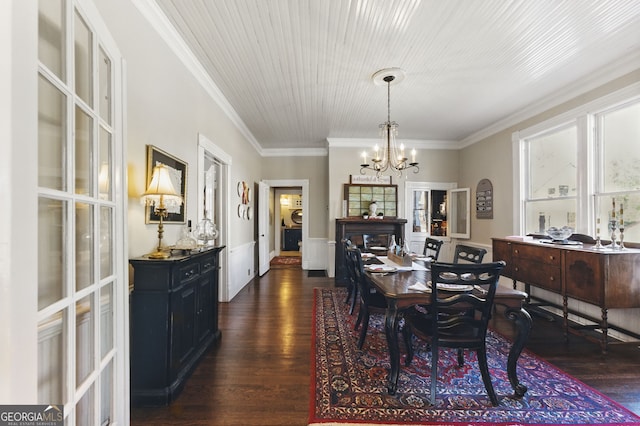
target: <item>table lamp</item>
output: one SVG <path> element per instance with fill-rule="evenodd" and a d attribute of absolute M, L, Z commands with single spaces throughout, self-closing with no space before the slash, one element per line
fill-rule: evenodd
<path fill-rule="evenodd" d="M 153 206 L 155 213 L 159 216 L 158 233 L 158 245 L 156 251 L 147 256 L 152 259 L 165 259 L 170 257 L 170 253 L 164 250 L 162 243 L 163 233 L 163 221 L 168 215 L 167 208 L 167 204 L 176 205 L 180 206 L 183 202 L 182 198 L 176 191 L 171 180 L 168 168 L 163 164 L 159 164 L 153 168 L 151 181 L 146 191 L 142 195 L 141 200 L 148 206 Z"/>

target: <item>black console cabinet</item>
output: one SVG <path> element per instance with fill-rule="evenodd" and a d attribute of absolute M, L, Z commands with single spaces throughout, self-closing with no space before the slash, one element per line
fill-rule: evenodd
<path fill-rule="evenodd" d="M 134 272 L 134 288 L 131 294 L 130 343 L 131 401 L 133 405 L 166 405 L 173 401 L 181 391 L 187 379 L 204 353 L 221 335 L 218 325 L 218 296 L 219 252 L 225 247 L 215 247 L 199 253 L 182 256 L 174 256 L 165 260 L 154 260 L 146 258 L 130 259 Z"/>
<path fill-rule="evenodd" d="M 300 243 L 302 239 L 302 230 L 299 228 L 285 228 L 283 231 L 283 250 L 288 251 L 300 251 Z"/>

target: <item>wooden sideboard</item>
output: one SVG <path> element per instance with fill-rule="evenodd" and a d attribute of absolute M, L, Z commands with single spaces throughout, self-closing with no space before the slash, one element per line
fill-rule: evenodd
<path fill-rule="evenodd" d="M 395 219 L 385 218 L 381 219 L 373 218 L 368 219 L 356 218 L 340 218 L 336 220 L 336 238 L 335 261 L 335 281 L 337 285 L 343 286 L 347 284 L 348 278 L 348 273 L 345 262 L 344 244 L 341 242 L 345 239 L 354 239 L 354 237 L 361 239 L 364 234 L 382 234 L 395 235 L 397 243 L 404 242 L 404 230 L 407 219 Z"/>
<path fill-rule="evenodd" d="M 493 238 L 493 261 L 504 260 L 507 264 L 501 275 L 514 279 L 514 289 L 516 281 L 525 282 L 525 291 L 530 294 L 530 286 L 538 287 L 561 295 L 563 302 L 561 307 L 563 314 L 563 324 L 565 335 L 569 332 L 568 313 L 587 319 L 595 324 L 589 329 L 600 330 L 599 342 L 606 353 L 608 341 L 608 329 L 613 329 L 639 340 L 640 335 L 616 325 L 608 324 L 608 310 L 620 308 L 640 308 L 640 249 L 634 248 L 621 250 L 595 249 L 593 245 L 571 245 L 555 244 L 547 240 L 522 241 L 508 238 Z M 593 318 L 569 307 L 569 299 L 574 299 L 598 306 L 601 311 L 601 318 Z"/>
<path fill-rule="evenodd" d="M 162 260 L 154 260 L 146 258 L 129 259 L 134 271 L 134 287 L 131 294 L 130 343 L 131 401 L 133 405 L 165 405 L 174 400 L 181 391 L 187 379 L 205 352 L 221 335 L 218 325 L 218 298 L 219 252 L 225 247 L 215 247 L 195 254 L 176 256 Z"/>

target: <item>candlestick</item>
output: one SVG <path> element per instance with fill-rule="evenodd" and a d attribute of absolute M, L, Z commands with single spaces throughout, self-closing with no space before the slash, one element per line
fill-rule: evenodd
<path fill-rule="evenodd" d="M 597 223 L 596 230 L 596 241 L 594 247 L 594 249 L 598 250 L 603 249 L 604 246 L 601 241 L 600 234 L 600 220 L 599 216 L 596 220 L 596 225 Z"/>
<path fill-rule="evenodd" d="M 614 218 L 616 217 L 616 213 L 615 198 L 612 198 L 612 218 Z"/>
<path fill-rule="evenodd" d="M 413 148 L 411 152 L 412 158 L 412 163 L 415 163 L 416 162 L 415 157 L 416 159 L 416 150 L 414 149 Z"/>
<path fill-rule="evenodd" d="M 611 240 L 611 244 L 608 247 L 612 249 L 616 249 L 617 248 L 616 239 L 616 231 L 618 227 L 618 222 L 616 218 L 612 216 L 609 221 L 608 226 L 608 230 L 610 233 Z"/>
<path fill-rule="evenodd" d="M 620 223 L 622 227 L 623 215 L 623 203 L 621 203 L 620 206 L 619 214 L 620 222 Z"/>
<path fill-rule="evenodd" d="M 366 151 L 363 151 L 362 155 L 363 159 L 363 163 L 361 164 L 367 164 L 366 155 Z"/>

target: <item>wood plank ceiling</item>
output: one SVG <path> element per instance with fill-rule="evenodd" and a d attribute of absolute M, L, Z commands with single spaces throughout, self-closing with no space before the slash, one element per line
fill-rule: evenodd
<path fill-rule="evenodd" d="M 378 138 L 378 124 L 387 120 L 387 88 L 373 84 L 371 75 L 382 68 L 399 67 L 407 74 L 402 82 L 391 87 L 391 118 L 399 123 L 399 139 L 462 142 L 500 120 L 569 91 L 576 83 L 610 79 L 640 66 L 640 0 L 241 0 L 155 0 L 262 148 L 266 149 L 325 148 L 327 138 Z"/>

